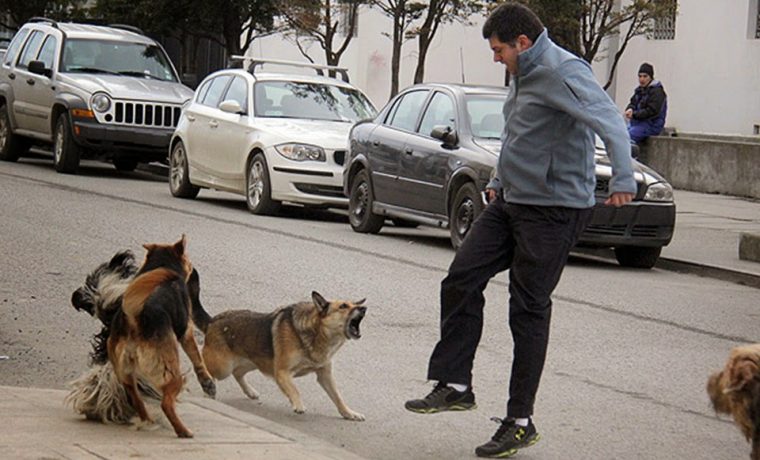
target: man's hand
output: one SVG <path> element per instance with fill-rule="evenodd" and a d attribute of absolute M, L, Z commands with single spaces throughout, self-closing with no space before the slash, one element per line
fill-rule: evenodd
<path fill-rule="evenodd" d="M 610 196 L 604 203 L 606 205 L 611 205 L 616 207 L 620 207 L 632 201 L 634 197 L 634 193 L 618 192 L 613 192 Z"/>
<path fill-rule="evenodd" d="M 631 109 L 627 109 L 624 113 L 625 118 L 630 120 L 632 118 L 633 110 Z"/>
<path fill-rule="evenodd" d="M 498 193 L 495 189 L 491 188 L 486 188 L 485 191 L 487 198 L 487 199 L 489 203 L 496 199 Z"/>

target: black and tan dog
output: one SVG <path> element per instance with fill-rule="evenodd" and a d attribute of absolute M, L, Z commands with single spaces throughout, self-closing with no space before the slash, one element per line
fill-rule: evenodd
<path fill-rule="evenodd" d="M 716 412 L 732 415 L 736 424 L 751 445 L 751 460 L 760 460 L 760 344 L 736 347 L 732 349 L 728 360 L 723 370 L 715 373 L 708 378 L 707 391 Z"/>
<path fill-rule="evenodd" d="M 180 368 L 178 341 L 193 364 L 198 380 L 206 393 L 213 396 L 215 392 L 215 386 L 207 370 L 193 335 L 192 308 L 187 282 L 192 273 L 192 266 L 186 252 L 186 240 L 184 234 L 179 241 L 173 244 L 145 244 L 146 254 L 144 262 L 135 277 L 125 290 L 122 299 L 122 308 L 115 313 L 107 341 L 108 357 L 117 378 L 122 384 L 142 421 L 147 422 L 151 421 L 138 389 L 138 382 L 141 378 L 162 393 L 161 408 L 179 437 L 193 437 L 191 433 L 176 414 L 175 403 L 184 383 Z"/>
<path fill-rule="evenodd" d="M 252 399 L 258 399 L 258 393 L 244 379 L 245 374 L 256 369 L 273 378 L 289 400 L 295 413 L 305 413 L 305 408 L 293 379 L 311 373 L 317 373 L 317 380 L 336 406 L 340 414 L 348 420 L 363 421 L 365 416 L 350 409 L 346 404 L 338 391 L 332 372 L 332 360 L 334 355 L 347 340 L 361 338 L 360 324 L 366 312 L 366 307 L 362 306 L 365 300 L 354 302 L 340 300 L 329 302 L 317 292 L 312 292 L 312 302 L 302 302 L 287 306 L 270 313 L 259 313 L 247 310 L 236 310 L 224 312 L 211 319 L 205 311 L 196 315 L 194 322 L 205 332 L 205 343 L 203 349 L 203 358 L 211 375 L 220 380 L 233 375 L 245 394 Z"/>

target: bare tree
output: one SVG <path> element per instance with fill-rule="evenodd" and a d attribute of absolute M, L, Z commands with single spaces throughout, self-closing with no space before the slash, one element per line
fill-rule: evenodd
<path fill-rule="evenodd" d="M 484 2 L 475 0 L 430 0 L 426 9 L 426 13 L 423 21 L 420 26 L 410 31 L 408 35 L 417 37 L 418 43 L 418 48 L 417 65 L 414 77 L 414 83 L 420 83 L 424 81 L 425 66 L 426 58 L 429 47 L 441 24 L 456 22 L 460 22 L 468 25 L 472 24 L 469 19 L 473 14 L 478 13 L 484 9 Z"/>
<path fill-rule="evenodd" d="M 383 33 L 392 39 L 391 75 L 391 86 L 390 97 L 395 96 L 399 91 L 399 78 L 401 54 L 401 49 L 404 41 L 411 38 L 407 33 L 414 20 L 420 18 L 427 4 L 418 1 L 400 0 L 373 0 L 372 4 L 377 7 L 385 14 L 391 18 L 393 22 L 391 34 Z"/>

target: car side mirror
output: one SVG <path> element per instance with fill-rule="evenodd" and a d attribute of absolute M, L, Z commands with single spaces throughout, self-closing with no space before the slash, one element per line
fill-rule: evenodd
<path fill-rule="evenodd" d="M 29 72 L 36 74 L 45 76 L 49 78 L 52 76 L 52 70 L 46 68 L 44 62 L 38 60 L 34 60 L 28 63 L 28 68 Z"/>
<path fill-rule="evenodd" d="M 245 113 L 242 108 L 240 104 L 234 100 L 225 100 L 219 104 L 219 108 L 224 112 L 236 114 L 245 115 Z"/>
<path fill-rule="evenodd" d="M 438 125 L 439 126 L 434 126 L 430 134 L 430 136 L 443 142 L 444 146 L 451 147 L 456 146 L 458 141 L 458 137 L 456 131 L 452 127 L 448 126 Z"/>

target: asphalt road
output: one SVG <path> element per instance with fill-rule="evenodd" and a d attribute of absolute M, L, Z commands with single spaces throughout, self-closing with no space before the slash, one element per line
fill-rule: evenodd
<path fill-rule="evenodd" d="M 263 311 L 308 298 L 313 289 L 330 298 L 369 299 L 362 339 L 347 344 L 337 355 L 333 370 L 347 404 L 368 417 L 365 422 L 343 421 L 311 375 L 296 380 L 308 412 L 297 416 L 273 382 L 255 373 L 247 378 L 262 393 L 259 402 L 246 399 L 232 378 L 218 383 L 218 400 L 327 440 L 369 458 L 438 459 L 472 458 L 474 447 L 488 440 L 498 426 L 488 418 L 504 415 L 512 342 L 506 325 L 507 275 L 498 275 L 487 288 L 486 324 L 474 371 L 474 387 L 479 407 L 477 411 L 423 416 L 404 411 L 404 400 L 425 395 L 431 387 L 425 380 L 427 358 L 438 337 L 438 286 L 453 255 L 446 231 L 435 229 L 398 229 L 388 226 L 378 235 L 354 234 L 341 213 L 288 208 L 278 217 L 250 216 L 241 197 L 204 190 L 195 201 L 172 198 L 164 178 L 142 173 L 119 173 L 106 164 L 86 163 L 79 176 L 56 175 L 48 158 L 0 164 L 0 357 L 0 385 L 61 388 L 86 369 L 90 336 L 99 329 L 95 321 L 70 307 L 69 298 L 89 271 L 119 250 L 132 249 L 141 258 L 143 242 L 170 242 L 187 233 L 189 254 L 202 276 L 202 300 L 212 314 L 233 308 L 249 308 Z M 708 374 L 722 366 L 732 346 L 757 340 L 757 290 L 730 283 L 659 270 L 631 270 L 601 261 L 573 257 L 556 292 L 550 348 L 534 419 L 545 439 L 519 456 L 524 459 L 710 459 L 747 458 L 748 446 L 729 420 L 714 416 L 704 390 Z M 200 387 L 189 373 L 189 392 L 200 395 Z"/>

